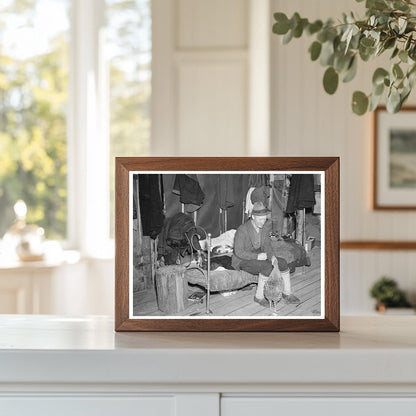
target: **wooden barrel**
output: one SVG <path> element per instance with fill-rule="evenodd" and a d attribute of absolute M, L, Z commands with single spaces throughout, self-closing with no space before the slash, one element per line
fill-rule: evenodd
<path fill-rule="evenodd" d="M 188 286 L 187 281 L 184 276 L 185 267 L 181 265 L 170 265 L 157 269 L 156 274 L 156 290 L 158 309 L 167 314 L 174 314 L 182 311 L 186 308 L 188 301 L 187 299 L 188 295 Z"/>

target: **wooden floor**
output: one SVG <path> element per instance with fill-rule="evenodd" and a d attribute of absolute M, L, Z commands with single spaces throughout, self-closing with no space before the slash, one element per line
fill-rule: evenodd
<path fill-rule="evenodd" d="M 310 267 L 297 268 L 295 273 L 291 276 L 292 293 L 300 299 L 300 304 L 286 304 L 284 300 L 278 303 L 277 308 L 277 316 L 316 316 L 321 314 L 321 278 L 320 255 L 320 247 L 315 247 L 310 251 L 310 256 L 312 264 Z M 234 293 L 232 291 L 229 295 L 218 293 L 211 293 L 210 298 L 210 309 L 213 316 L 275 316 L 274 311 L 263 307 L 253 301 L 257 286 L 253 285 L 247 290 L 239 290 Z M 158 310 L 155 289 L 133 293 L 133 312 L 134 316 L 165 316 L 164 312 Z M 204 299 L 203 303 L 193 303 L 188 300 L 188 307 L 183 311 L 172 316 L 189 316 L 205 314 L 206 310 L 206 300 Z M 192 292 L 205 290 L 197 286 L 193 286 L 189 285 L 189 296 Z"/>

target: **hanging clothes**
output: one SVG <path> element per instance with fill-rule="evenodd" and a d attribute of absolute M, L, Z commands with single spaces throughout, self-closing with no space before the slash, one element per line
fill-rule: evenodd
<path fill-rule="evenodd" d="M 143 230 L 140 210 L 139 197 L 139 180 L 138 175 L 134 175 L 133 178 L 133 219 L 134 229 L 136 237 L 134 242 L 135 248 L 135 254 L 138 258 L 142 255 L 143 237 Z"/>
<path fill-rule="evenodd" d="M 265 207 L 269 207 L 270 189 L 268 186 L 259 186 L 261 187 L 256 187 L 251 194 L 251 201 L 254 205 L 255 202 L 262 202 Z"/>
<path fill-rule="evenodd" d="M 176 174 L 174 185 L 172 191 L 175 194 L 180 196 L 180 202 L 185 204 L 185 212 L 193 212 L 200 208 L 204 201 L 205 195 L 201 188 L 199 184 L 198 179 L 196 174 Z"/>
<path fill-rule="evenodd" d="M 144 236 L 150 236 L 153 240 L 158 236 L 163 226 L 165 216 L 164 211 L 163 182 L 160 174 L 139 174 L 139 202 L 141 221 Z"/>
<path fill-rule="evenodd" d="M 314 184 L 314 179 L 313 174 L 296 174 L 292 175 L 288 199 L 286 213 L 292 213 L 300 209 L 307 208 L 311 208 L 315 205 Z"/>
<path fill-rule="evenodd" d="M 264 174 L 250 174 L 249 177 L 249 181 L 248 186 L 251 187 L 260 187 L 266 185 L 268 185 L 268 175 Z"/>
<path fill-rule="evenodd" d="M 236 188 L 236 184 L 235 182 L 240 180 L 241 175 L 229 174 L 219 174 L 218 189 L 219 207 L 222 209 L 226 209 L 233 206 L 237 203 Z"/>
<path fill-rule="evenodd" d="M 284 233 L 284 219 L 287 205 L 289 190 L 288 180 L 285 174 L 275 174 L 271 183 L 272 187 L 272 204 L 271 209 L 272 229 L 273 233 L 277 233 L 281 237 Z"/>

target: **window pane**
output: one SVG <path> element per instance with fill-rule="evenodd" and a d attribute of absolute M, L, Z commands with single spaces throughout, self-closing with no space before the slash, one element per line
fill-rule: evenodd
<path fill-rule="evenodd" d="M 65 238 L 67 218 L 66 165 L 66 109 L 68 94 L 69 0 L 2 0 L 0 7 L 0 239 L 14 220 L 13 206 L 18 199 L 23 199 L 28 205 L 27 221 L 45 228 L 47 238 Z"/>
<path fill-rule="evenodd" d="M 110 235 L 114 237 L 114 156 L 145 156 L 149 154 L 150 132 L 151 64 L 151 0 L 106 0 L 107 38 L 107 52 L 110 75 L 110 211 Z"/>

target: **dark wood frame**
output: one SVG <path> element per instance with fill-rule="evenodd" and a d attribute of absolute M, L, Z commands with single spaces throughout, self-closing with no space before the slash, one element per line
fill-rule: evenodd
<path fill-rule="evenodd" d="M 373 188 L 373 199 L 372 204 L 373 210 L 385 210 L 390 211 L 394 210 L 407 211 L 416 209 L 416 205 L 411 206 L 391 205 L 379 205 L 378 200 L 378 188 L 377 184 L 378 164 L 377 158 L 378 154 L 378 136 L 379 130 L 378 125 L 379 115 L 381 111 L 387 111 L 385 106 L 379 106 L 373 113 L 373 176 L 372 180 Z M 399 111 L 404 112 L 409 112 L 411 111 L 416 112 L 416 106 L 406 106 Z"/>
<path fill-rule="evenodd" d="M 351 240 L 349 241 L 341 241 L 340 246 L 340 250 L 368 250 L 375 251 L 379 250 L 392 251 L 401 251 L 416 250 L 416 241 L 393 241 L 371 240 L 363 240 L 361 241 Z"/>
<path fill-rule="evenodd" d="M 115 243 L 115 331 L 265 331 L 339 331 L 340 321 L 339 248 L 339 157 L 310 157 L 282 158 L 277 157 L 261 158 L 172 158 L 142 158 L 132 157 L 130 158 L 116 158 Z M 198 171 L 325 171 L 325 317 L 314 319 L 243 319 L 193 319 L 129 319 L 129 171 L 186 171 Z"/>

